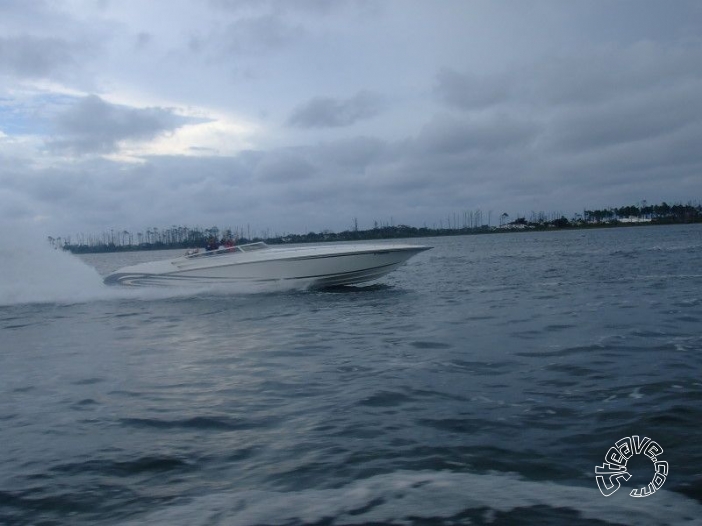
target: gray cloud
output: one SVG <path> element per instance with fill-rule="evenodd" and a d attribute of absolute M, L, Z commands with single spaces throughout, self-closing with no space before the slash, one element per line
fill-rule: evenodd
<path fill-rule="evenodd" d="M 444 67 L 437 75 L 437 83 L 435 91 L 439 98 L 448 105 L 468 110 L 479 109 L 492 106 L 507 101 L 510 94 L 510 84 L 501 76 L 482 78 L 472 74 L 463 74 Z"/>
<path fill-rule="evenodd" d="M 306 33 L 302 25 L 290 23 L 275 14 L 240 19 L 228 25 L 221 38 L 221 42 L 224 52 L 237 54 L 256 55 L 280 49 L 302 38 Z"/>
<path fill-rule="evenodd" d="M 135 46 L 137 50 L 142 50 L 148 46 L 153 41 L 153 35 L 147 32 L 139 32 L 136 37 L 136 42 Z"/>
<path fill-rule="evenodd" d="M 405 168 L 408 176 L 420 178 L 432 166 L 436 173 L 453 180 L 461 164 L 465 173 L 486 174 L 497 181 L 491 201 L 499 195 L 518 206 L 559 206 L 571 211 L 581 206 L 609 206 L 664 195 L 695 187 L 691 177 L 702 169 L 702 157 L 694 145 L 702 119 L 702 46 L 690 41 L 685 45 L 641 41 L 625 47 L 583 48 L 576 53 L 542 57 L 517 67 L 480 76 L 444 69 L 437 74 L 435 88 L 436 98 L 454 113 L 449 117 L 436 117 L 427 123 L 413 143 L 413 151 L 423 151 L 427 156 Z M 415 171 L 421 164 L 427 164 L 425 170 Z"/>
<path fill-rule="evenodd" d="M 661 91 L 657 96 L 653 95 L 634 97 L 625 101 L 614 101 L 575 108 L 557 115 L 552 124 L 552 143 L 555 148 L 579 151 L 595 149 L 601 151 L 623 144 L 644 141 L 654 141 L 687 128 L 702 120 L 702 100 L 699 95 L 702 85 L 702 81 L 699 85 Z"/>
<path fill-rule="evenodd" d="M 301 181 L 309 178 L 314 175 L 316 170 L 312 163 L 308 161 L 298 154 L 288 151 L 273 152 L 266 155 L 256 167 L 253 172 L 255 177 L 261 182 L 297 184 Z"/>
<path fill-rule="evenodd" d="M 287 121 L 290 126 L 301 128 L 329 128 L 349 126 L 361 120 L 369 119 L 380 114 L 383 103 L 382 99 L 379 95 L 366 91 L 362 91 L 348 99 L 337 99 L 326 97 L 316 97 L 297 107 Z"/>
<path fill-rule="evenodd" d="M 702 50 L 699 45 L 661 44 L 643 41 L 624 47 L 582 49 L 577 54 L 557 55 L 547 55 L 504 71 L 479 76 L 469 72 L 461 72 L 447 68 L 441 69 L 436 76 L 435 93 L 440 101 L 453 108 L 472 111 L 503 105 L 518 105 L 556 110 L 561 106 L 590 105 L 649 93 L 655 98 L 656 92 L 689 83 L 702 81 Z"/>
<path fill-rule="evenodd" d="M 311 15 L 324 16 L 344 9 L 350 6 L 360 8 L 367 8 L 368 4 L 373 3 L 369 0 L 355 0 L 351 2 L 347 1 L 342 2 L 325 0 L 296 0 L 292 2 L 288 0 L 210 0 L 209 3 L 213 6 L 223 10 L 237 13 L 254 11 L 261 12 L 272 12 L 283 13 L 296 12 Z"/>
<path fill-rule="evenodd" d="M 261 151 L 246 151 L 232 157 L 205 157 L 159 156 L 146 159 L 144 164 L 128 165 L 90 158 L 62 168 L 54 167 L 37 172 L 30 166 L 22 167 L 11 179 L 7 177 L 1 183 L 31 214 L 40 211 L 59 223 L 81 231 L 108 228 L 141 228 L 174 224 L 236 226 L 250 225 L 257 231 L 269 227 L 276 233 L 349 228 L 353 217 L 358 217 L 362 228 L 372 226 L 373 220 L 403 222 L 416 225 L 444 222 L 447 213 L 480 208 L 486 213 L 490 210 L 515 214 L 538 210 L 572 212 L 587 207 L 618 205 L 653 195 L 658 199 L 672 201 L 699 191 L 699 172 L 702 162 L 697 146 L 702 129 L 694 123 L 676 130 L 665 140 L 619 143 L 611 147 L 575 151 L 557 147 L 542 137 L 555 130 L 549 119 L 534 120 L 505 115 L 499 122 L 476 121 L 472 116 L 440 115 L 429 121 L 421 131 L 407 140 L 389 141 L 363 137 Z M 71 234 L 64 229 L 54 235 Z"/>
<path fill-rule="evenodd" d="M 0 216 L 49 217 L 56 234 L 107 228 L 139 228 L 183 223 L 197 226 L 251 224 L 252 228 L 293 231 L 348 228 L 354 215 L 365 228 L 377 220 L 432 225 L 453 212 L 479 208 L 515 214 L 538 210 L 570 212 L 631 202 L 698 199 L 701 194 L 702 48 L 699 38 L 700 9 L 696 2 L 621 2 L 586 5 L 549 0 L 533 5 L 493 2 L 352 2 L 249 0 L 144 4 L 140 10 L 115 1 L 106 9 L 66 2 L 12 2 L 0 2 L 0 98 Z M 183 155 L 148 157 L 141 164 L 111 162 L 86 153 L 113 153 L 126 141 L 150 140 L 194 121 L 177 115 L 170 103 L 215 117 L 222 123 L 193 136 L 193 144 L 168 144 Z M 143 101 L 140 108 L 111 104 L 95 96 L 79 99 L 64 95 L 78 90 Z M 215 156 L 236 147 L 252 149 L 228 156 Z"/>
<path fill-rule="evenodd" d="M 348 170 L 360 173 L 370 166 L 383 161 L 388 154 L 388 145 L 380 139 L 369 137 L 352 137 L 322 144 L 313 148 L 313 154 L 326 166 L 333 166 L 335 173 Z"/>
<path fill-rule="evenodd" d="M 4 72 L 21 78 L 41 78 L 59 76 L 67 69 L 73 69 L 76 65 L 76 56 L 81 49 L 77 44 L 55 37 L 37 37 L 25 35 L 25 36 L 0 38 L 0 73 Z"/>
<path fill-rule="evenodd" d="M 141 109 L 107 103 L 95 94 L 80 99 L 73 105 L 57 115 L 53 123 L 57 134 L 48 141 L 50 149 L 69 151 L 77 154 L 96 153 L 110 153 L 117 150 L 119 142 L 125 140 L 147 140 L 191 123 L 203 121 L 176 115 L 172 109 L 154 107 Z"/>
<path fill-rule="evenodd" d="M 534 140 L 539 132 L 537 125 L 533 122 L 506 114 L 493 115 L 488 119 L 480 119 L 458 118 L 446 115 L 436 117 L 423 127 L 416 142 L 416 151 L 438 155 L 452 154 L 470 151 L 504 151 L 511 148 L 523 148 L 528 147 L 530 142 Z"/>

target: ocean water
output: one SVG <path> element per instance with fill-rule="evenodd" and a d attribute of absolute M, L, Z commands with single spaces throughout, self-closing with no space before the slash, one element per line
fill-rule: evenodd
<path fill-rule="evenodd" d="M 0 524 L 203 525 L 702 524 L 702 225 L 453 237 L 413 240 L 434 246 L 376 284 L 329 291 L 267 289 L 190 291 L 108 288 L 100 276 L 124 265 L 171 254 L 139 253 L 73 256 L 41 246 L 0 252 Z M 608 498 L 598 490 L 594 471 L 617 440 L 635 435 L 654 439 L 670 469 L 662 489 L 643 499 L 628 494 L 653 479 L 654 464 L 641 454 L 628 463 L 633 478 Z"/>

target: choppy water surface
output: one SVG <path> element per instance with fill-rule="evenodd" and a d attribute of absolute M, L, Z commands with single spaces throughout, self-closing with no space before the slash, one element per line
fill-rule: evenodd
<path fill-rule="evenodd" d="M 149 253 L 84 256 L 89 267 L 66 253 L 2 254 L 5 280 L 0 286 L 0 524 L 326 525 L 353 524 L 702 524 L 702 226 L 681 226 L 476 236 L 418 240 L 435 246 L 375 285 L 328 292 L 285 290 L 185 293 L 104 288 L 97 277 L 122 265 L 168 255 Z M 615 441 L 631 435 L 649 436 L 663 446 L 670 473 L 662 489 L 648 498 L 630 498 L 629 490 L 649 483 L 654 471 L 649 461 L 632 467 L 633 479 L 611 498 L 600 495 L 593 472 Z"/>

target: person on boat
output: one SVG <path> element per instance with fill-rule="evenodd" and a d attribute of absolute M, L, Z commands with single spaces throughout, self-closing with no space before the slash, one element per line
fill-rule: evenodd
<path fill-rule="evenodd" d="M 217 240 L 214 236 L 211 236 L 208 240 L 206 246 L 206 251 L 214 251 L 218 249 L 219 248 L 219 244 Z"/>
<path fill-rule="evenodd" d="M 222 248 L 227 250 L 227 252 L 233 252 L 234 250 L 234 245 L 236 245 L 236 239 L 232 239 L 232 236 L 226 236 L 222 238 L 222 242 L 220 247 L 218 248 Z"/>

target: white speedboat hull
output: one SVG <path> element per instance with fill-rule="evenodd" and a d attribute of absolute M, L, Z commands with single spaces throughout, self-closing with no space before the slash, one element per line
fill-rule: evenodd
<path fill-rule="evenodd" d="M 358 244 L 324 245 L 272 248 L 260 242 L 211 252 L 203 252 L 170 260 L 150 262 L 123 268 L 106 277 L 104 283 L 137 286 L 153 285 L 164 286 L 226 284 L 252 282 L 294 281 L 310 287 L 326 287 L 361 283 L 375 280 L 394 270 L 416 254 L 430 248 L 425 246 L 392 244 Z"/>

